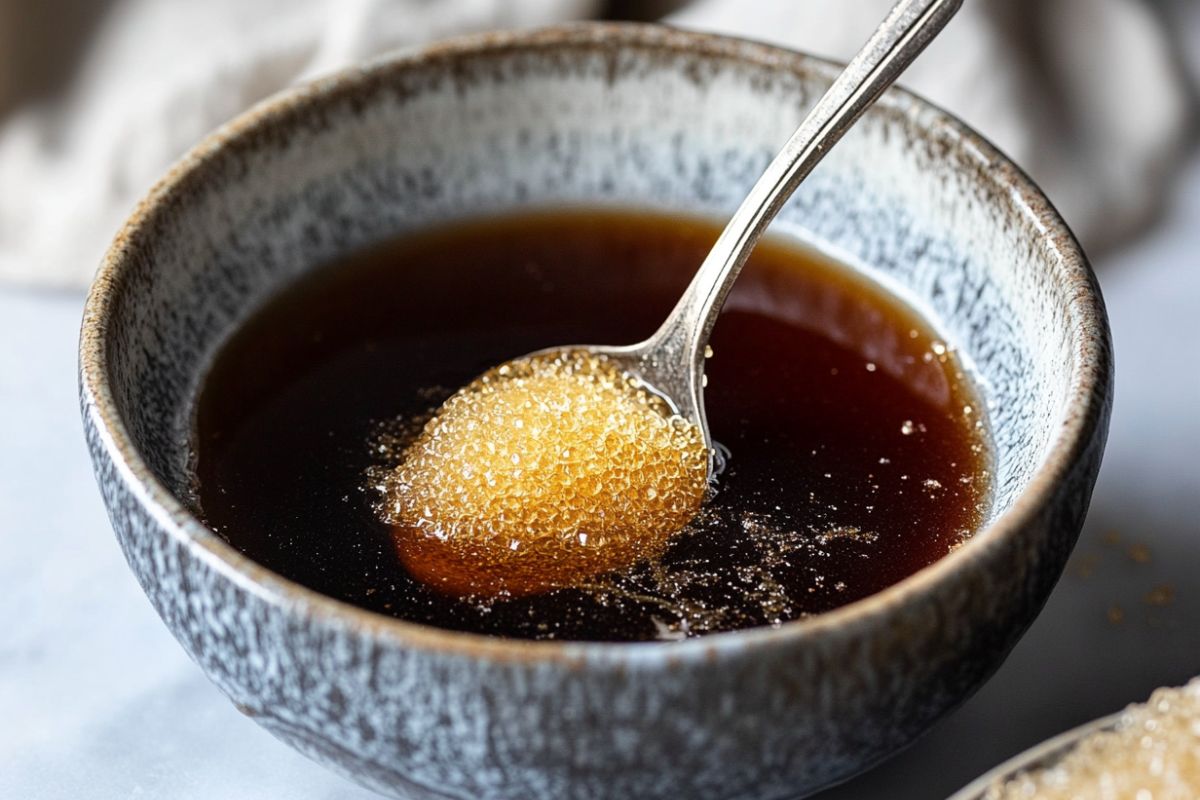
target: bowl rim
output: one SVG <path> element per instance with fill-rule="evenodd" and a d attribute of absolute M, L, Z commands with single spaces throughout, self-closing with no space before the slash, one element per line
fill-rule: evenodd
<path fill-rule="evenodd" d="M 119 230 L 101 262 L 85 303 L 79 346 L 79 386 L 83 413 L 91 418 L 97 440 L 131 494 L 172 539 L 225 578 L 283 612 L 299 612 L 323 624 L 354 628 L 357 633 L 401 646 L 500 662 L 610 663 L 624 668 L 667 661 L 709 660 L 749 648 L 845 632 L 873 621 L 895 606 L 928 593 L 951 576 L 978 563 L 1019 533 L 1052 498 L 1057 486 L 1097 435 L 1103 436 L 1111 397 L 1111 347 L 1104 303 L 1090 265 L 1071 231 L 1036 185 L 985 138 L 947 112 L 903 88 L 893 87 L 878 102 L 876 107 L 911 118 L 925 137 L 944 140 L 976 166 L 977 181 L 991 183 L 989 197 L 1001 197 L 1038 232 L 1054 282 L 1075 289 L 1064 319 L 1076 357 L 1062 423 L 1057 426 L 1042 463 L 1010 507 L 953 552 L 882 591 L 828 612 L 773 627 L 755 627 L 675 641 L 613 642 L 524 640 L 453 631 L 381 615 L 310 589 L 255 562 L 210 530 L 153 474 L 135 446 L 119 412 L 108 380 L 107 333 L 111 314 L 127 272 L 126 257 L 140 238 L 149 235 L 171 200 L 185 193 L 189 179 L 260 129 L 289 124 L 313 106 L 408 70 L 470 58 L 525 51 L 637 49 L 722 59 L 830 82 L 843 68 L 837 62 L 759 42 L 644 23 L 582 22 L 524 31 L 473 34 L 399 51 L 274 94 L 215 130 L 184 154 L 140 201 Z"/>

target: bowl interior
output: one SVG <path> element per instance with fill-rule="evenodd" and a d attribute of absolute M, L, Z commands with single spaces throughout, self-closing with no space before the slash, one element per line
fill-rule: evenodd
<path fill-rule="evenodd" d="M 342 253 L 412 229 L 495 212 L 569 205 L 639 207 L 726 217 L 837 71 L 824 62 L 753 45 L 635 27 L 606 35 L 587 28 L 568 36 L 526 36 L 520 47 L 498 36 L 347 73 L 270 102 L 223 129 L 192 153 L 160 186 L 118 239 L 102 277 L 103 357 L 115 407 L 133 445 L 156 478 L 186 506 L 189 501 L 189 439 L 192 400 L 208 363 L 229 333 L 283 284 Z M 1079 322 L 1092 300 L 1076 251 L 1046 231 L 1040 196 L 998 155 L 944 114 L 903 92 L 892 92 L 869 112 L 784 208 L 774 226 L 834 253 L 905 297 L 958 347 L 985 398 L 995 446 L 993 520 L 1012 506 L 1047 455 L 1080 379 Z"/>

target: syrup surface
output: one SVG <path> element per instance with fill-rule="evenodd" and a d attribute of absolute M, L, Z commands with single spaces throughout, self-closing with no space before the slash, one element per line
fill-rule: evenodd
<path fill-rule="evenodd" d="M 706 402 L 712 435 L 732 453 L 715 495 L 657 557 L 575 588 L 504 599 L 457 598 L 435 589 L 404 566 L 389 525 L 378 513 L 377 470 L 394 468 L 432 410 L 488 368 L 541 348 L 580 342 L 627 343 L 643 339 L 666 315 L 720 231 L 708 222 L 638 212 L 573 210 L 464 223 L 386 243 L 309 275 L 270 302 L 235 333 L 218 354 L 197 400 L 195 441 L 198 512 L 216 532 L 261 564 L 320 592 L 380 613 L 450 629 L 513 637 L 624 641 L 674 638 L 781 622 L 827 611 L 881 590 L 941 558 L 975 531 L 988 507 L 989 459 L 982 409 L 954 354 L 910 308 L 858 273 L 780 239 L 767 239 L 755 250 L 714 330 Z"/>

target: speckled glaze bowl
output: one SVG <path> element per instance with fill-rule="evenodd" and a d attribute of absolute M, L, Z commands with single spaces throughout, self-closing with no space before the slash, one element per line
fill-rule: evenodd
<path fill-rule="evenodd" d="M 726 216 L 838 70 L 828 62 L 767 46 L 649 26 L 586 25 L 534 32 L 466 38 L 392 58 L 287 92 L 240 117 L 197 146 L 151 192 L 121 230 L 98 274 L 84 314 L 81 348 L 81 410 L 99 484 L 128 563 L 161 617 L 198 665 L 242 711 L 301 752 L 386 795 L 416 798 L 796 798 L 859 772 L 901 748 L 969 695 L 994 671 L 1041 608 L 1076 540 L 1100 462 L 1110 406 L 1111 356 L 1105 313 L 1092 273 L 1069 230 L 1034 185 L 987 142 L 945 113 L 902 91 L 889 92 L 811 177 L 779 217 L 776 228 L 803 237 L 877 277 L 925 313 L 972 365 L 989 409 L 996 449 L 994 506 L 984 531 L 945 559 L 877 595 L 813 619 L 680 642 L 625 645 L 512 641 L 430 629 L 365 612 L 313 592 L 251 562 L 200 523 L 189 508 L 188 445 L 191 402 L 207 363 L 238 322 L 294 277 L 347 250 L 427 224 L 506 210 L 577 204 L 630 205 Z"/>

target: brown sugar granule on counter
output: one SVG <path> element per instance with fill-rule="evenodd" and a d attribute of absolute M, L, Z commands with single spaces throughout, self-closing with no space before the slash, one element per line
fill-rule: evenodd
<path fill-rule="evenodd" d="M 1150 550 L 1146 545 L 1139 543 L 1135 543 L 1128 548 L 1127 553 L 1129 558 L 1133 561 L 1140 564 L 1150 563 L 1151 559 L 1151 554 Z"/>
<path fill-rule="evenodd" d="M 517 359 L 489 371 L 451 397 L 425 426 L 386 483 L 383 513 L 392 526 L 402 561 L 419 580 L 448 593 L 458 595 L 523 595 L 579 584 L 599 574 L 621 569 L 661 554 L 671 536 L 687 524 L 700 509 L 707 487 L 708 455 L 700 428 L 672 413 L 669 405 L 607 359 L 582 350 Z"/>
<path fill-rule="evenodd" d="M 1081 578 L 1088 578 L 1093 575 L 1100 562 L 1099 556 L 1093 553 L 1088 553 L 1079 557 L 1073 567 L 1074 574 Z"/>
<path fill-rule="evenodd" d="M 1174 600 L 1175 590 L 1173 584 L 1165 583 L 1154 587 L 1144 598 L 1145 603 L 1152 606 L 1163 607 L 1171 605 Z"/>

